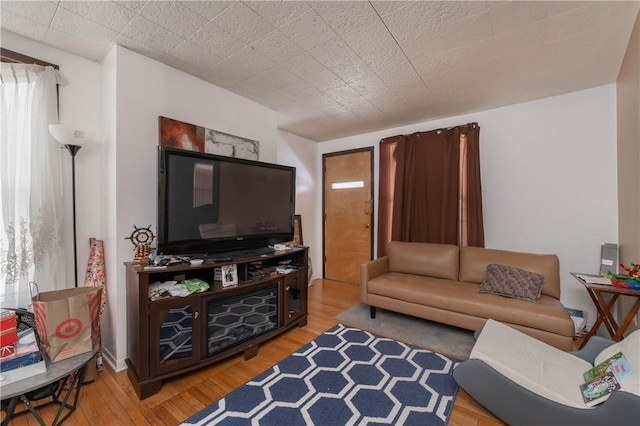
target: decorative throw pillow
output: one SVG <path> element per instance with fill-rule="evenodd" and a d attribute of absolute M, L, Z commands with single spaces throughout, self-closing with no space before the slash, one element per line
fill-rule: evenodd
<path fill-rule="evenodd" d="M 540 298 L 541 293 L 544 282 L 544 277 L 543 275 L 528 271 L 512 266 L 496 264 L 489 264 L 486 271 L 486 275 L 479 288 L 479 292 L 484 293 L 490 293 L 513 298 L 517 298 L 535 302 Z"/>

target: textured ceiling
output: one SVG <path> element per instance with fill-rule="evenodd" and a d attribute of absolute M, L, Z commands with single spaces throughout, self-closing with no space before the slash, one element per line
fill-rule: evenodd
<path fill-rule="evenodd" d="M 318 142 L 351 135 L 543 98 L 615 82 L 640 5 L 639 1 L 617 2 L 534 1 L 530 2 L 337 1 L 1 1 L 1 28 L 94 61 L 100 61 L 116 43 L 280 112 L 280 128 Z"/>

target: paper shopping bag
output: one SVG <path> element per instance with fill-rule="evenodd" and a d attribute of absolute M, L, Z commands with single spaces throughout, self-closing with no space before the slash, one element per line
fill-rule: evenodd
<path fill-rule="evenodd" d="M 91 351 L 99 336 L 99 312 L 102 288 L 79 287 L 70 289 L 42 292 L 32 298 L 33 306 L 36 322 L 36 326 L 40 339 L 42 348 L 52 362 L 60 361 L 76 355 Z"/>

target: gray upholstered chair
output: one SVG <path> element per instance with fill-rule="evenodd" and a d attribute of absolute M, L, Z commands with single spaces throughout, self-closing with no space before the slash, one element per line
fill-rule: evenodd
<path fill-rule="evenodd" d="M 636 331 L 622 341 L 617 343 L 597 336 L 592 338 L 583 349 L 577 352 L 563 352 L 496 321 L 488 320 L 480 333 L 468 360 L 461 363 L 453 372 L 453 377 L 461 388 L 500 419 L 511 425 L 627 425 L 640 424 L 640 330 Z M 579 385 L 584 382 L 582 374 L 595 364 L 601 362 L 619 351 L 623 352 L 631 367 L 633 373 L 621 380 L 623 390 L 614 391 L 605 402 L 588 408 L 582 399 Z"/>

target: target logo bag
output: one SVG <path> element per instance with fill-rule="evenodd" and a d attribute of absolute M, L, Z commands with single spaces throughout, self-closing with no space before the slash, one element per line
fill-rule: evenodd
<path fill-rule="evenodd" d="M 98 287 L 80 287 L 70 289 L 42 292 L 32 298 L 37 330 L 41 341 L 41 345 L 51 362 L 57 362 L 92 350 L 94 343 L 98 342 L 99 332 L 99 312 L 102 288 Z"/>

